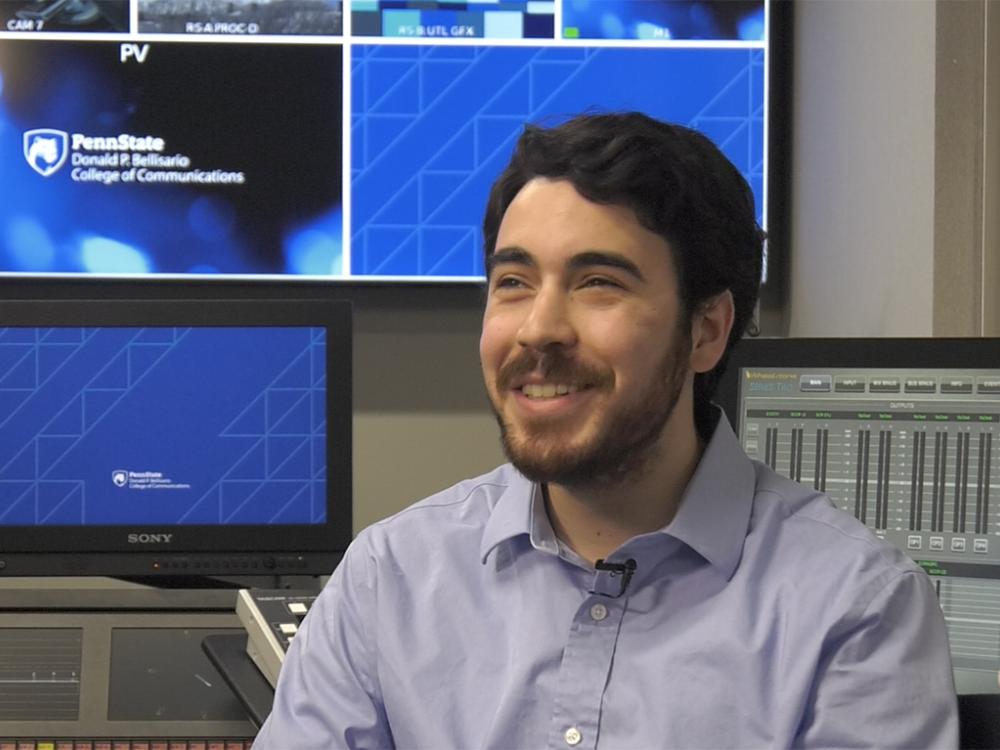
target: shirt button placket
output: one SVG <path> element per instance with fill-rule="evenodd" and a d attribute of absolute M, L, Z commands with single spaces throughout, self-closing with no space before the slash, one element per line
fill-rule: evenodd
<path fill-rule="evenodd" d="M 618 626 L 624 611 L 616 602 L 603 602 L 595 597 L 583 601 L 576 612 L 564 650 L 559 677 L 559 684 L 553 707 L 551 730 L 547 737 L 549 749 L 595 750 L 599 740 L 599 730 L 604 689 L 607 684 L 619 631 Z"/>

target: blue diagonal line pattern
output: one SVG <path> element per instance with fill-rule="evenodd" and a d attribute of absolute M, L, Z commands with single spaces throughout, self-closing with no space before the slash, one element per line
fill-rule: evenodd
<path fill-rule="evenodd" d="M 243 334 L 218 360 L 214 354 L 230 334 L 226 329 L 206 329 L 205 336 L 190 337 L 191 329 L 109 329 L 88 338 L 62 361 L 50 357 L 50 367 L 39 368 L 20 350 L 5 358 L 0 349 L 1 374 L 26 363 L 31 366 L 18 373 L 18 386 L 32 386 L 25 406 L 0 428 L 0 520 L 20 524 L 85 523 L 101 512 L 103 520 L 137 512 L 132 489 L 112 487 L 110 471 L 97 477 L 90 467 L 107 464 L 134 442 L 142 445 L 127 454 L 153 466 L 113 466 L 143 470 L 173 465 L 176 460 L 213 484 L 208 491 L 200 479 L 191 492 L 155 490 L 158 499 L 155 522 L 224 523 L 267 523 L 278 517 L 298 523 L 321 522 L 326 512 L 326 348 L 323 328 L 287 329 L 264 348 L 256 335 Z M 224 509 L 220 502 L 222 489 L 241 462 L 259 462 L 253 470 L 253 491 Z M 218 390 L 232 366 L 246 373 L 244 360 L 254 350 L 252 372 L 266 372 L 266 384 L 254 392 L 256 378 L 247 378 L 240 389 Z M 262 419 L 254 430 L 239 429 L 239 417 L 215 426 L 212 421 L 234 408 L 246 412 L 259 398 L 264 405 Z M 189 452 L 191 460 L 184 456 L 189 436 L 194 445 L 211 448 L 211 455 Z M 54 343 L 41 335 L 26 343 L 35 348 Z M 94 481 L 100 489 L 87 498 L 88 483 Z M 208 408 L 212 417 L 201 425 L 199 416 Z M 219 471 L 220 456 L 230 466 L 229 471 Z M 0 328 L 0 346 L 16 343 L 5 338 Z M 263 446 L 262 456 L 253 455 L 255 446 Z M 159 426 L 170 429 L 160 439 Z"/>
<path fill-rule="evenodd" d="M 441 48 L 354 45 L 351 69 L 355 104 L 352 119 L 352 268 L 361 275 L 441 274 L 463 276 L 482 275 L 480 218 L 490 184 L 505 164 L 523 122 L 562 118 L 577 111 L 639 109 L 656 117 L 705 129 L 742 171 L 756 191 L 762 189 L 763 155 L 763 53 L 756 49 L 601 48 L 481 47 Z M 404 80 L 384 74 L 394 65 L 418 71 Z M 419 95 L 402 96 L 407 86 L 419 86 Z M 657 77 L 657 70 L 673 72 Z"/>
<path fill-rule="evenodd" d="M 107 342 L 97 339 L 97 329 L 65 328 L 61 329 L 34 329 L 35 341 L 31 354 L 34 360 L 34 384 L 21 406 L 0 423 L 0 429 L 11 428 L 17 419 L 26 418 L 34 427 L 31 435 L 18 430 L 23 447 L 0 466 L 0 476 L 11 469 L 15 462 L 30 454 L 32 460 L 31 491 L 34 502 L 34 523 L 45 523 L 71 499 L 77 504 L 73 517 L 62 520 L 84 523 L 87 518 L 86 480 L 81 477 L 50 478 L 60 460 L 72 451 L 94 432 L 105 418 L 131 389 L 141 382 L 171 348 L 184 338 L 185 331 L 176 329 L 172 330 L 172 341 L 162 344 L 160 353 L 148 362 L 141 372 L 129 373 L 125 385 L 120 388 L 94 387 L 114 364 L 116 357 L 141 344 L 145 329 L 119 329 L 119 339 Z M 68 389 L 73 398 L 64 406 L 49 402 L 53 393 L 66 392 L 50 387 L 60 378 L 76 379 L 83 372 L 85 379 L 79 387 Z M 64 429 L 53 431 L 52 427 L 69 412 L 81 408 L 77 429 L 68 432 Z M 41 363 L 51 346 L 65 347 L 60 363 L 47 369 Z M 84 406 L 88 396 L 97 393 L 104 395 L 102 408 L 89 419 Z M 46 510 L 42 508 L 43 497 L 61 487 L 68 487 L 71 492 Z M 88 355 L 87 361 L 104 363 L 88 376 L 87 370 L 70 371 L 75 367 L 79 368 L 79 354 L 86 351 Z M 42 450 L 52 444 L 51 437 L 62 436 L 60 451 Z M 40 419 L 37 411 L 28 417 L 24 412 L 28 409 L 45 409 L 52 417 Z M 94 346 L 103 348 L 103 353 L 97 357 L 88 356 Z M 78 344 L 67 340 L 77 337 Z"/>
<path fill-rule="evenodd" d="M 315 329 L 304 347 L 247 405 L 220 433 L 221 438 L 253 439 L 207 491 L 178 518 L 178 523 L 187 523 L 206 507 L 213 507 L 217 523 L 251 522 L 271 523 L 292 506 L 308 501 L 310 523 L 323 521 L 326 513 L 326 481 L 325 466 L 317 467 L 314 446 L 317 442 L 321 447 L 320 456 L 325 456 L 325 419 L 316 418 L 315 400 L 325 405 L 325 331 Z M 308 380 L 299 387 L 283 386 L 293 372 L 308 372 Z M 238 488 L 249 489 L 235 505 L 226 505 L 227 488 L 233 490 Z M 250 461 L 259 472 L 256 479 L 241 478 L 238 473 Z M 308 458 L 299 465 L 294 464 L 304 449 Z M 284 447 L 276 454 L 275 441 L 281 442 Z M 256 459 L 263 449 L 263 459 Z"/>

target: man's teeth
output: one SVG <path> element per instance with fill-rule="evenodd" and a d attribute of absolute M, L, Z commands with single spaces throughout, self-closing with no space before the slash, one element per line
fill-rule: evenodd
<path fill-rule="evenodd" d="M 523 392 L 529 399 L 547 399 L 574 393 L 578 391 L 578 387 L 574 385 L 556 384 L 527 384 L 522 387 Z"/>

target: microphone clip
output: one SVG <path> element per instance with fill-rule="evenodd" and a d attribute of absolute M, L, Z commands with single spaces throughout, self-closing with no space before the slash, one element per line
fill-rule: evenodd
<path fill-rule="evenodd" d="M 618 594 L 614 594 L 597 591 L 591 591 L 590 593 L 617 599 L 624 595 L 631 581 L 633 575 L 637 567 L 637 563 L 632 557 L 621 563 L 615 563 L 607 562 L 603 559 L 598 559 L 595 564 L 595 571 L 609 572 L 609 577 L 614 578 L 619 576 L 621 577 Z"/>

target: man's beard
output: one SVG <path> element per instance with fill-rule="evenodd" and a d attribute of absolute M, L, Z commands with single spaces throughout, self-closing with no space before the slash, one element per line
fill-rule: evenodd
<path fill-rule="evenodd" d="M 520 431 L 523 437 L 519 439 L 505 422 L 497 404 L 489 399 L 500 428 L 503 450 L 509 461 L 525 476 L 533 481 L 573 487 L 590 486 L 612 486 L 641 474 L 654 453 L 653 449 L 677 405 L 688 373 L 687 364 L 691 346 L 686 331 L 678 330 L 658 369 L 658 373 L 643 393 L 632 393 L 630 401 L 610 415 L 600 432 L 583 445 L 571 447 L 572 435 L 561 445 L 558 441 L 559 427 L 547 428 L 543 425 L 537 429 L 542 439 L 533 438 L 531 428 Z M 613 375 L 575 364 L 559 352 L 542 355 L 542 371 L 548 382 L 585 383 L 610 389 L 613 384 Z M 539 356 L 526 354 L 504 365 L 497 376 L 497 393 L 509 390 L 508 383 L 515 377 L 535 370 Z"/>

